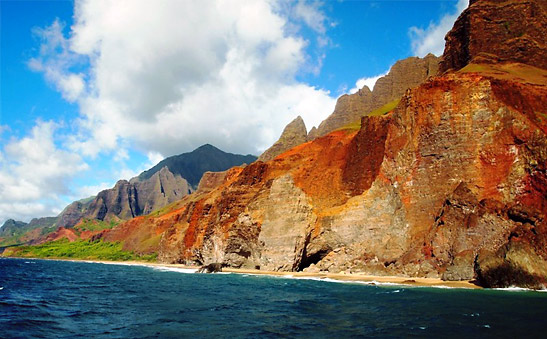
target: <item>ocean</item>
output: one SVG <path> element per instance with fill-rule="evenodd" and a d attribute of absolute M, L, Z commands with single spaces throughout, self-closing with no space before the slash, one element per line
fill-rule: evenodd
<path fill-rule="evenodd" d="M 475 290 L 377 285 L 237 274 L 194 274 L 182 270 L 153 267 L 76 262 L 17 259 L 0 259 L 0 338 L 151 338 L 162 337 L 185 338 L 275 338 L 279 337 L 334 338 L 361 337 L 448 337 L 545 338 L 547 330 L 547 293 L 521 290 Z"/>

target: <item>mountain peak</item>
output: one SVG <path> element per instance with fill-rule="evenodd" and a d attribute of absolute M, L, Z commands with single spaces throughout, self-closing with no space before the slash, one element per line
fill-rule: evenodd
<path fill-rule="evenodd" d="M 301 116 L 298 116 L 288 124 L 284 129 L 280 137 L 277 142 L 268 149 L 260 156 L 258 160 L 263 161 L 267 161 L 271 160 L 280 154 L 290 149 L 307 141 L 307 130 L 304 122 Z"/>
<path fill-rule="evenodd" d="M 212 145 L 207 143 L 190 152 L 184 153 L 166 158 L 161 161 L 150 169 L 141 173 L 138 177 L 139 181 L 148 179 L 165 167 L 174 175 L 178 175 L 187 180 L 190 185 L 195 189 L 199 183 L 202 176 L 206 171 L 223 171 L 235 166 L 241 165 L 245 163 L 251 163 L 255 161 L 257 157 L 250 155 L 243 155 L 227 153 Z"/>

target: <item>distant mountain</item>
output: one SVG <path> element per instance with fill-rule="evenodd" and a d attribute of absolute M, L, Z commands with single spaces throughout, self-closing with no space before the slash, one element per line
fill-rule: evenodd
<path fill-rule="evenodd" d="M 191 152 L 185 153 L 179 155 L 166 158 L 150 169 L 141 173 L 137 178 L 142 181 L 150 178 L 164 167 L 167 167 L 172 174 L 179 175 L 186 179 L 193 189 L 196 189 L 202 176 L 206 171 L 217 172 L 223 171 L 235 166 L 244 164 L 249 164 L 255 161 L 257 157 L 250 155 L 243 155 L 228 153 L 221 150 L 209 144 L 205 144 Z"/>
<path fill-rule="evenodd" d="M 197 187 L 201 178 L 205 172 L 222 172 L 232 167 L 254 162 L 257 157 L 250 155 L 241 155 L 224 152 L 214 146 L 206 144 L 193 151 L 170 157 L 165 159 L 152 168 L 129 180 L 119 180 L 113 188 L 101 191 L 96 196 L 74 202 L 68 205 L 57 217 L 37 218 L 28 223 L 9 219 L 0 230 L 0 246 L 7 246 L 24 243 L 40 241 L 45 239 L 44 235 L 58 228 L 72 228 L 83 220 L 93 220 L 115 222 L 150 213 L 176 201 L 193 192 Z"/>
<path fill-rule="evenodd" d="M 28 242 L 42 235 L 44 231 L 52 228 L 57 223 L 57 217 L 45 217 L 43 218 L 34 218 L 28 223 L 11 219 L 9 219 L 4 223 L 0 229 L 0 246 L 9 246 Z"/>

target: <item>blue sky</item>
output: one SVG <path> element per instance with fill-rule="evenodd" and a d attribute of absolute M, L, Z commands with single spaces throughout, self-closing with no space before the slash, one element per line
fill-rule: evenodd
<path fill-rule="evenodd" d="M 303 117 L 309 130 L 332 112 L 337 97 L 366 85 L 373 86 L 376 77 L 386 73 L 395 61 L 414 55 L 423 56 L 429 52 L 440 55 L 444 45 L 443 38 L 457 16 L 467 5 L 467 0 L 419 1 L 208 1 L 205 7 L 202 1 L 45 1 L 0 1 L 0 223 L 9 218 L 27 221 L 34 217 L 56 215 L 69 202 L 95 194 L 121 178 L 128 179 L 167 156 L 190 151 L 204 143 L 211 143 L 227 152 L 258 154 L 276 140 L 285 125 L 298 115 Z"/>

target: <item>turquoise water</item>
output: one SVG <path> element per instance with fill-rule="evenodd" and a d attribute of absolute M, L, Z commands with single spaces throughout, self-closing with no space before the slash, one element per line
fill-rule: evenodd
<path fill-rule="evenodd" d="M 0 338 L 72 338 L 76 337 L 95 338 L 212 337 L 250 338 L 263 337 L 303 337 L 326 338 L 351 337 L 528 337 L 546 337 L 547 293 L 526 291 L 471 290 L 382 286 L 232 274 L 191 274 L 140 266 L 111 265 L 91 263 L 16 259 L 0 259 Z"/>

